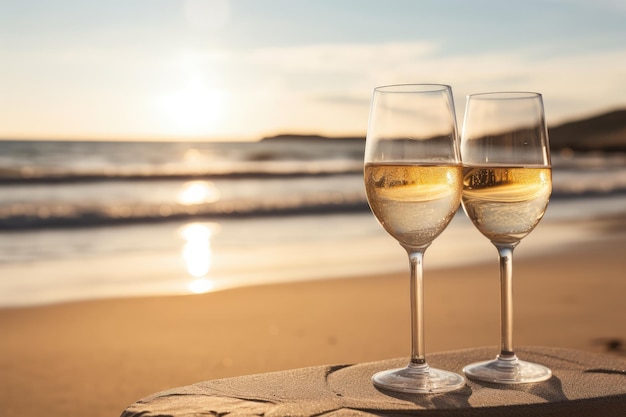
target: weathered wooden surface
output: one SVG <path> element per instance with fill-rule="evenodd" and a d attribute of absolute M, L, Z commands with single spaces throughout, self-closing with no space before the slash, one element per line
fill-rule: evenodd
<path fill-rule="evenodd" d="M 518 356 L 523 359 L 543 364 L 552 369 L 554 377 L 542 383 L 511 386 L 502 386 L 468 380 L 467 386 L 458 391 L 442 394 L 401 394 L 378 390 L 371 383 L 370 376 L 379 370 L 406 365 L 406 358 L 351 365 L 323 366 L 207 381 L 158 393 L 138 401 L 131 405 L 122 413 L 122 417 L 134 417 L 249 416 L 400 416 L 409 415 L 453 417 L 458 416 L 615 416 L 626 417 L 626 361 L 617 357 L 557 348 L 534 347 L 518 349 Z M 497 352 L 492 348 L 478 348 L 430 355 L 426 358 L 431 366 L 461 372 L 463 366 L 469 363 L 493 358 Z"/>

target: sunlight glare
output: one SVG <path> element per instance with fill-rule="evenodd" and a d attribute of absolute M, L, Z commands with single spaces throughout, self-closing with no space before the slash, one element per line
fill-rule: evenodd
<path fill-rule="evenodd" d="M 214 184 L 208 181 L 189 181 L 184 184 L 182 190 L 179 194 L 177 199 L 180 204 L 187 205 L 194 205 L 218 201 L 220 197 L 220 192 L 214 185 Z"/>
<path fill-rule="evenodd" d="M 179 233 L 186 242 L 182 251 L 182 257 L 185 262 L 188 273 L 195 278 L 188 286 L 189 291 L 196 293 L 201 293 L 209 291 L 214 287 L 214 283 L 206 277 L 211 268 L 212 262 L 212 257 L 211 238 L 213 234 L 219 231 L 219 224 L 211 223 L 189 223 L 181 228 Z"/>

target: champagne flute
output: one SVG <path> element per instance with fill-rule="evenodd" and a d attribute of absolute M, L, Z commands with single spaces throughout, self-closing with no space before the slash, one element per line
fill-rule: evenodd
<path fill-rule="evenodd" d="M 451 88 L 447 85 L 429 84 L 407 84 L 376 87 L 373 94 L 365 150 L 364 180 L 368 201 L 373 213 L 382 226 L 408 253 L 410 268 L 411 348 L 410 360 L 407 367 L 382 371 L 372 377 L 373 384 L 380 388 L 401 392 L 418 393 L 433 393 L 450 391 L 464 387 L 465 381 L 462 376 L 452 372 L 431 368 L 426 362 L 425 353 L 423 315 L 423 259 L 425 251 L 433 241 L 447 226 L 459 208 L 462 189 L 462 167 L 457 135 L 457 128 Z"/>
<path fill-rule="evenodd" d="M 494 244 L 499 254 L 501 302 L 501 341 L 500 352 L 495 359 L 468 365 L 463 370 L 468 378 L 495 383 L 514 384 L 544 381 L 550 378 L 551 370 L 541 365 L 519 360 L 513 351 L 512 262 L 513 251 L 520 241 L 532 231 L 545 214 L 552 188 L 548 137 L 541 94 L 530 92 L 499 92 L 468 95 L 462 135 L 461 148 L 464 170 L 462 205 L 465 212 L 476 228 Z"/>

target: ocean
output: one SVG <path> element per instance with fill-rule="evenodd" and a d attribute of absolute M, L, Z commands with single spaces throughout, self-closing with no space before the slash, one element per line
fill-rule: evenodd
<path fill-rule="evenodd" d="M 367 206 L 362 177 L 363 140 L 297 137 L 248 142 L 213 143 L 183 142 L 28 141 L 0 141 L 0 306 L 24 306 L 101 298 L 199 293 L 241 286 L 299 280 L 332 278 L 407 271 L 406 253 L 377 223 Z M 540 224 L 519 246 L 515 256 L 522 256 L 595 237 L 584 225 L 587 219 L 626 215 L 626 153 L 578 153 L 565 152 L 552 155 L 554 189 L 548 212 Z M 496 260 L 495 248 L 478 233 L 460 211 L 451 224 L 426 252 L 425 269 Z"/>

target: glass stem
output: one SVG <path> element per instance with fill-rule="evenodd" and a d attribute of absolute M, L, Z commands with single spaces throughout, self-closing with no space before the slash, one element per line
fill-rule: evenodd
<path fill-rule="evenodd" d="M 410 265 L 410 297 L 411 319 L 411 355 L 410 364 L 416 366 L 422 366 L 426 364 L 425 355 L 424 322 L 424 302 L 423 279 L 423 265 L 424 249 L 407 248 Z"/>
<path fill-rule="evenodd" d="M 512 269 L 513 251 L 516 245 L 496 245 L 499 255 L 500 277 L 501 305 L 501 351 L 499 357 L 503 359 L 515 359 L 513 347 L 513 302 L 512 279 Z"/>

